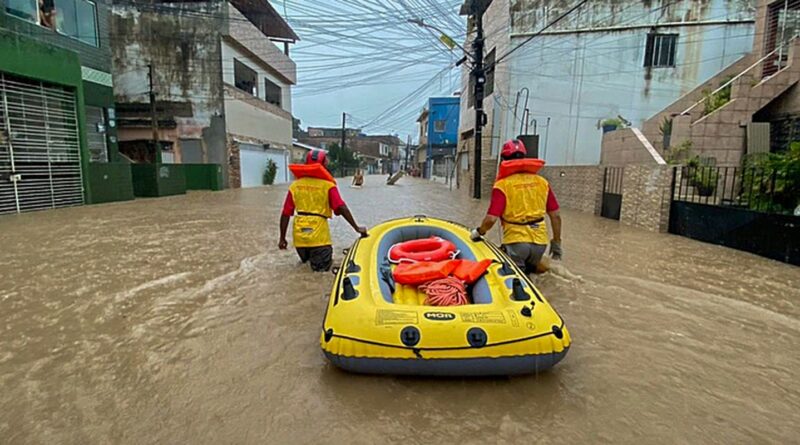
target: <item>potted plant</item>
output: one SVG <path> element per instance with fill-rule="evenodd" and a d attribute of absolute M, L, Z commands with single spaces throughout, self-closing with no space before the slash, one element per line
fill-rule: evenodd
<path fill-rule="evenodd" d="M 719 174 L 715 168 L 711 167 L 701 167 L 695 169 L 692 181 L 697 191 L 697 194 L 702 197 L 708 197 L 713 195 L 718 184 L 719 178 Z"/>
<path fill-rule="evenodd" d="M 612 118 L 603 120 L 601 124 L 602 128 L 604 134 L 608 132 L 616 130 L 619 128 L 623 127 L 623 123 L 620 119 L 616 118 Z"/>
<path fill-rule="evenodd" d="M 277 164 L 271 159 L 269 159 L 266 166 L 263 177 L 263 185 L 272 185 L 276 177 L 277 171 Z"/>

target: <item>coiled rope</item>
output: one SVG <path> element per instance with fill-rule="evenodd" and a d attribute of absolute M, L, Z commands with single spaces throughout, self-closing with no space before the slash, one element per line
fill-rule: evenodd
<path fill-rule="evenodd" d="M 452 306 L 465 305 L 469 303 L 465 286 L 462 281 L 454 277 L 445 278 L 433 281 L 420 286 L 419 289 L 427 295 L 425 304 L 432 306 Z"/>

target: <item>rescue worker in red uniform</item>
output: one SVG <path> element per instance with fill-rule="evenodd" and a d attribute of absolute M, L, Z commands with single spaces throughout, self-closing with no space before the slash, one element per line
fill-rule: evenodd
<path fill-rule="evenodd" d="M 294 215 L 293 228 L 293 243 L 302 262 L 309 262 L 313 271 L 326 271 L 331 268 L 333 250 L 328 221 L 334 214 L 341 215 L 362 236 L 367 236 L 367 228 L 357 225 L 349 209 L 341 197 L 334 179 L 327 170 L 327 154 L 319 149 L 308 152 L 305 165 L 291 165 L 290 169 L 297 179 L 290 186 L 284 204 L 280 222 L 280 234 L 279 249 L 284 250 L 288 247 L 286 236 L 290 218 Z"/>
<path fill-rule="evenodd" d="M 550 241 L 551 256 L 555 260 L 560 260 L 563 254 L 561 246 L 561 220 L 558 202 L 546 179 L 535 173 L 543 164 L 541 160 L 525 159 L 526 151 L 523 143 L 518 140 L 510 140 L 504 144 L 501 154 L 502 160 L 498 179 L 494 185 L 488 212 L 481 225 L 472 231 L 471 237 L 475 242 L 488 232 L 500 218 L 503 234 L 502 248 L 514 261 L 523 270 L 527 273 L 535 272 L 547 248 L 548 242 L 548 233 L 545 216 L 549 216 L 552 224 L 553 237 Z"/>

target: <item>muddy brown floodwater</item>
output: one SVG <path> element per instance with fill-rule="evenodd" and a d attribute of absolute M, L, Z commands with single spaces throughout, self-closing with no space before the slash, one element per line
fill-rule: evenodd
<path fill-rule="evenodd" d="M 548 275 L 539 278 L 539 286 L 565 318 L 575 342 L 566 359 L 545 375 L 505 379 L 447 380 L 361 376 L 342 373 L 325 362 L 318 345 L 321 320 L 332 277 L 299 267 L 294 252 L 276 252 L 278 215 L 286 187 L 280 186 L 83 207 L 0 218 L 0 443 L 122 444 L 481 443 L 799 443 L 800 433 L 800 268 L 670 235 L 647 233 L 582 213 L 564 212 L 565 266 L 580 279 Z M 399 215 L 425 214 L 476 224 L 487 206 L 450 192 L 443 186 L 405 178 L 394 189 L 382 185 L 383 177 L 370 177 L 364 190 L 341 189 L 360 222 L 371 225 Z M 340 218 L 332 224 L 337 251 L 355 240 L 352 232 Z"/>

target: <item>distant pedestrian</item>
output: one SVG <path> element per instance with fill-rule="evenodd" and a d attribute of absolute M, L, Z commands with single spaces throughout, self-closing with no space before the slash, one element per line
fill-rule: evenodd
<path fill-rule="evenodd" d="M 522 142 L 517 140 L 510 140 L 504 144 L 501 154 L 502 159 L 498 179 L 494 185 L 489 209 L 480 227 L 473 230 L 471 236 L 473 240 L 477 241 L 490 230 L 500 218 L 503 231 L 502 248 L 522 270 L 528 273 L 536 272 L 548 245 L 548 232 L 545 217 L 549 215 L 554 235 L 550 243 L 551 256 L 555 260 L 560 260 L 563 253 L 561 246 L 561 220 L 558 202 L 546 179 L 535 173 L 543 164 L 540 160 L 524 159 L 526 150 Z"/>
<path fill-rule="evenodd" d="M 362 187 L 364 182 L 364 177 L 363 173 L 361 169 L 357 169 L 354 175 L 353 180 L 351 185 L 354 187 Z"/>
<path fill-rule="evenodd" d="M 335 181 L 328 171 L 326 153 L 321 150 L 314 150 L 308 153 L 305 165 L 294 164 L 289 167 L 296 179 L 290 186 L 284 204 L 280 220 L 280 232 L 279 249 L 284 250 L 288 247 L 286 235 L 290 218 L 294 215 L 293 228 L 293 243 L 302 262 L 309 262 L 313 271 L 325 271 L 330 269 L 332 265 L 333 250 L 328 221 L 334 213 L 345 218 L 354 230 L 362 236 L 367 236 L 367 228 L 357 225 L 349 209 L 341 197 Z"/>

